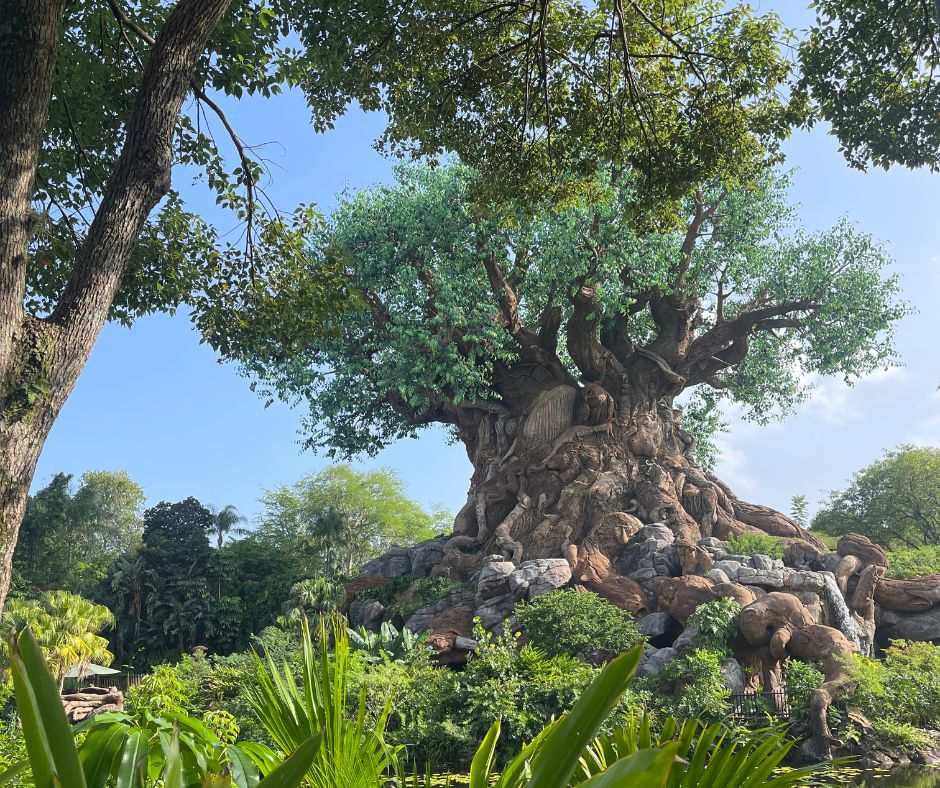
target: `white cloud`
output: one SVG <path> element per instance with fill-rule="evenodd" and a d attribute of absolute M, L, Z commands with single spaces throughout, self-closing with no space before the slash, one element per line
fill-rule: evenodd
<path fill-rule="evenodd" d="M 903 368 L 895 366 L 879 369 L 856 382 L 854 386 L 849 386 L 839 378 L 823 377 L 817 373 L 807 376 L 804 382 L 812 385 L 813 389 L 806 403 L 801 407 L 800 412 L 819 416 L 826 424 L 841 425 L 860 419 L 864 416 L 862 401 L 872 387 L 893 386 L 903 383 L 908 376 Z"/>
<path fill-rule="evenodd" d="M 757 482 L 747 471 L 749 464 L 745 454 L 740 450 L 733 446 L 727 435 L 716 438 L 715 443 L 720 453 L 720 459 L 717 464 L 716 471 L 717 476 L 730 486 L 737 493 L 745 497 L 757 493 Z"/>

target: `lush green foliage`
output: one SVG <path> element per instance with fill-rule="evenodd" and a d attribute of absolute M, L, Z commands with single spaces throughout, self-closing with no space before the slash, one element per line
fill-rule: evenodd
<path fill-rule="evenodd" d="M 859 682 L 851 701 L 873 720 L 888 720 L 895 723 L 913 725 L 920 728 L 936 728 L 940 721 L 940 647 L 927 643 L 894 641 L 891 647 L 887 649 L 883 660 L 871 660 L 855 656 L 851 663 L 853 678 Z"/>
<path fill-rule="evenodd" d="M 307 624 L 302 624 L 302 658 L 299 682 L 288 663 L 277 664 L 270 654 L 264 659 L 256 657 L 258 670 L 257 683 L 248 689 L 247 699 L 282 754 L 292 753 L 310 737 L 322 735 L 322 744 L 307 775 L 310 788 L 375 788 L 387 770 L 397 767 L 398 749 L 385 743 L 384 734 L 387 711 L 382 713 L 374 724 L 366 724 L 363 700 L 360 704 L 360 711 L 354 720 L 347 719 L 347 699 L 351 651 L 344 622 L 335 618 L 331 627 L 321 621 L 317 646 L 313 644 Z M 333 653 L 329 646 L 332 639 Z"/>
<path fill-rule="evenodd" d="M 723 720 L 727 711 L 727 701 L 730 693 L 721 674 L 722 653 L 702 648 L 697 648 L 682 657 L 666 662 L 658 676 L 643 679 L 640 684 L 655 687 L 664 711 L 680 719 L 696 719 L 708 722 Z"/>
<path fill-rule="evenodd" d="M 689 628 L 696 627 L 695 644 L 701 648 L 721 654 L 728 653 L 728 639 L 736 632 L 737 618 L 741 611 L 741 606 L 736 600 L 724 597 L 698 606 L 689 617 L 687 624 Z"/>
<path fill-rule="evenodd" d="M 309 445 L 340 453 L 371 452 L 432 422 L 454 423 L 460 403 L 504 397 L 492 368 L 526 357 L 525 336 L 536 335 L 547 310 L 563 328 L 550 363 L 562 381 L 583 376 L 577 362 L 561 350 L 570 331 L 621 339 L 630 346 L 654 341 L 659 332 L 649 304 L 651 288 L 671 294 L 686 229 L 650 231 L 635 228 L 628 220 L 638 189 L 628 176 L 614 183 L 609 172 L 596 176 L 601 201 L 575 200 L 557 211 L 519 212 L 510 223 L 496 207 L 469 208 L 476 175 L 464 166 L 442 168 L 399 167 L 397 185 L 370 188 L 344 198 L 316 246 L 342 258 L 372 306 L 343 313 L 332 326 L 331 337 L 292 352 L 256 352 L 244 362 L 270 394 L 309 400 Z M 679 364 L 687 388 L 706 388 L 713 397 L 732 397 L 759 420 L 789 409 L 805 395 L 808 372 L 856 377 L 887 363 L 892 354 L 892 326 L 907 310 L 899 301 L 897 279 L 882 274 L 889 258 L 875 242 L 846 223 L 813 237 L 792 230 L 784 178 L 768 175 L 757 189 L 731 192 L 704 185 L 701 200 L 720 214 L 721 222 L 702 220 L 698 236 L 713 238 L 692 251 L 681 292 L 697 303 L 689 370 Z M 735 331 L 754 332 L 745 358 L 702 377 L 693 355 L 713 345 L 723 353 Z M 490 275 L 510 277 L 525 333 L 511 317 Z M 593 320 L 581 325 L 576 299 L 589 278 Z M 692 199 L 676 211 L 674 224 L 684 229 L 698 215 Z M 713 333 L 719 291 L 723 315 L 734 325 Z M 285 312 L 293 311 L 290 281 L 277 294 Z M 767 311 L 750 312 L 759 301 Z"/>
<path fill-rule="evenodd" d="M 282 607 L 282 614 L 278 622 L 285 626 L 330 615 L 336 612 L 339 606 L 343 602 L 345 595 L 343 587 L 326 578 L 318 577 L 303 580 L 293 585 L 290 590 L 290 595 Z"/>
<path fill-rule="evenodd" d="M 816 0 L 816 22 L 800 49 L 803 89 L 808 90 L 817 105 L 819 117 L 829 123 L 849 164 L 863 169 L 869 162 L 885 167 L 896 162 L 911 167 L 927 166 L 936 170 L 940 164 L 940 82 L 936 72 L 940 62 L 937 10 L 934 0 L 900 0 L 887 7 L 878 0 Z"/>
<path fill-rule="evenodd" d="M 402 662 L 416 652 L 423 649 L 426 637 L 415 633 L 405 627 L 399 630 L 389 622 L 383 622 L 378 632 L 371 632 L 362 627 L 355 629 L 348 629 L 348 636 L 352 647 L 363 654 L 365 659 L 378 662 Z"/>
<path fill-rule="evenodd" d="M 813 529 L 835 535 L 857 532 L 886 547 L 917 547 L 940 544 L 940 449 L 903 445 L 885 453 L 884 457 L 855 473 L 851 482 L 844 490 L 832 492 L 828 503 L 814 518 Z"/>
<path fill-rule="evenodd" d="M 58 588 L 89 595 L 104 576 L 109 565 L 121 555 L 139 546 L 143 530 L 142 507 L 145 495 L 142 490 L 125 472 L 90 471 L 83 474 L 79 485 L 73 492 L 72 475 L 59 473 L 43 488 L 30 497 L 14 555 L 14 566 L 25 585 L 40 588 Z"/>
<path fill-rule="evenodd" d="M 744 532 L 739 535 L 730 536 L 727 542 L 727 548 L 729 552 L 738 555 L 765 555 L 778 559 L 783 557 L 783 545 L 779 538 L 766 534 L 751 532 Z"/>
<path fill-rule="evenodd" d="M 265 491 L 262 501 L 264 508 L 260 516 L 257 531 L 258 538 L 295 557 L 300 576 L 350 574 L 362 563 L 380 553 L 392 544 L 410 544 L 432 536 L 452 519 L 441 509 L 429 514 L 421 506 L 406 495 L 403 483 L 396 473 L 389 468 L 359 472 L 348 465 L 336 465 L 305 477 L 293 485 Z"/>
<path fill-rule="evenodd" d="M 940 545 L 929 545 L 917 548 L 893 550 L 888 553 L 889 562 L 888 573 L 889 577 L 901 579 L 910 579 L 940 573 Z"/>
<path fill-rule="evenodd" d="M 69 725 L 54 681 L 30 632 L 26 630 L 10 639 L 10 660 L 14 686 L 30 767 L 36 785 L 69 788 L 102 788 L 114 784 L 128 788 L 143 788 L 158 779 L 165 788 L 213 784 L 221 777 L 237 788 L 297 788 L 320 748 L 320 736 L 310 737 L 280 763 L 266 747 L 246 744 L 234 745 L 222 740 L 208 726 L 179 715 L 170 720 L 146 714 L 138 718 L 120 713 L 100 714 L 72 731 Z M 73 738 L 74 733 L 88 733 L 82 739 L 80 755 Z M 268 775 L 259 782 L 257 765 Z M 23 768 L 14 765 L 14 773 Z"/>
<path fill-rule="evenodd" d="M 91 661 L 109 666 L 114 656 L 108 649 L 108 640 L 97 633 L 114 625 L 114 617 L 109 609 L 66 591 L 52 591 L 40 595 L 35 599 L 10 599 L 4 608 L 0 630 L 6 640 L 13 634 L 29 627 L 41 650 L 44 658 L 55 673 L 60 685 L 66 672 L 75 667 L 81 675 Z"/>
<path fill-rule="evenodd" d="M 534 8 L 519 4 L 495 6 L 476 0 L 466 3 L 376 3 L 371 0 L 345 0 L 341 5 L 303 7 L 306 40 L 322 45 L 330 62 L 346 65 L 340 85 L 367 108 L 386 112 L 391 120 L 383 140 L 391 150 L 434 155 L 448 150 L 485 173 L 485 193 L 544 199 L 546 194 L 566 197 L 575 186 L 588 191 L 597 161 L 610 161 L 642 173 L 642 195 L 653 204 L 682 197 L 706 179 L 740 183 L 762 167 L 777 140 L 802 113 L 778 94 L 792 67 L 777 45 L 786 34 L 774 14 L 759 16 L 744 5 L 728 6 L 713 0 L 672 0 L 664 4 L 565 1 Z M 311 74 L 306 84 L 316 101 L 328 100 L 334 87 L 331 72 Z"/>
<path fill-rule="evenodd" d="M 648 718 L 632 718 L 627 725 L 611 734 L 599 737 L 587 751 L 581 767 L 585 776 L 598 773 L 619 759 L 648 747 L 661 747 L 673 742 L 678 744 L 677 755 L 680 759 L 675 762 L 664 785 L 668 788 L 684 788 L 694 786 L 768 786 L 779 788 L 783 786 L 802 786 L 820 770 L 818 766 L 777 771 L 777 767 L 783 762 L 794 744 L 781 733 L 765 730 L 752 731 L 739 738 L 719 721 L 706 726 L 693 719 L 678 722 L 671 717 L 665 720 L 658 734 L 653 731 Z"/>
<path fill-rule="evenodd" d="M 791 707 L 798 712 L 809 708 L 810 695 L 824 682 L 824 674 L 816 666 L 794 659 L 789 659 L 785 666 L 785 685 Z"/>
<path fill-rule="evenodd" d="M 631 649 L 644 640 L 630 616 L 623 610 L 591 592 L 555 591 L 538 597 L 517 609 L 516 616 L 530 644 L 549 656 L 569 655 L 589 660 L 604 659 Z"/>
<path fill-rule="evenodd" d="M 713 785 L 734 788 L 801 786 L 820 772 L 820 766 L 776 770 L 794 744 L 782 734 L 765 730 L 752 732 L 738 741 L 721 722 L 705 727 L 691 719 L 681 723 L 668 718 L 656 736 L 647 718 L 633 718 L 626 726 L 592 740 L 628 684 L 640 658 L 639 648 L 615 659 L 599 674 L 568 714 L 545 729 L 503 768 L 494 784 L 499 788 L 520 788 L 525 785 L 542 788 L 576 786 L 618 786 L 622 788 L 657 786 L 676 788 Z M 470 788 L 486 788 L 494 777 L 491 767 L 502 724 L 495 722 L 472 760 Z"/>
<path fill-rule="evenodd" d="M 480 645 L 468 660 L 464 675 L 461 679 L 462 721 L 476 736 L 482 736 L 493 720 L 501 720 L 503 747 L 515 748 L 532 739 L 552 718 L 569 709 L 594 677 L 595 672 L 589 665 L 569 655 L 549 657 L 531 645 L 518 645 L 518 635 L 507 631 L 500 636 L 488 634 L 479 627 L 473 633 Z"/>

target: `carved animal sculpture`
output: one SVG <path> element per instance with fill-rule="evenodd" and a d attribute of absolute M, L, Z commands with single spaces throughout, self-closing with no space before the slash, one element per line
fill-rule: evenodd
<path fill-rule="evenodd" d="M 810 701 L 810 717 L 816 754 L 822 758 L 831 758 L 833 747 L 841 747 L 844 743 L 832 736 L 828 725 L 827 712 L 833 701 L 848 694 L 855 686 L 844 664 L 844 659 L 855 652 L 855 646 L 839 630 L 813 623 L 812 615 L 794 595 L 772 591 L 743 609 L 739 622 L 739 628 L 746 641 L 753 647 L 769 646 L 771 658 L 778 664 L 788 657 L 795 657 L 805 661 L 818 661 L 823 665 L 824 683 L 813 692 Z"/>

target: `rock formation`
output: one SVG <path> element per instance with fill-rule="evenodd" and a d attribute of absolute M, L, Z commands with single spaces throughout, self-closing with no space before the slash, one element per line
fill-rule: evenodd
<path fill-rule="evenodd" d="M 854 652 L 870 655 L 893 638 L 940 641 L 940 574 L 905 581 L 886 577 L 888 561 L 883 549 L 857 534 L 842 536 L 834 553 L 813 537 L 801 538 L 798 528 L 781 535 L 784 558 L 733 554 L 718 536 L 695 538 L 674 519 L 649 521 L 651 512 L 639 501 L 633 512 L 606 513 L 574 542 L 553 543 L 556 554 L 550 557 L 551 547 L 534 548 L 528 541 L 521 555 L 544 554 L 524 561 L 507 535 L 491 542 L 498 550 L 482 558 L 454 548 L 454 538 L 430 540 L 410 548 L 396 547 L 363 567 L 361 575 L 348 586 L 348 609 L 353 623 L 376 627 L 391 615 L 378 601 L 355 598 L 356 593 L 400 576 L 451 576 L 462 571 L 468 579 L 461 588 L 410 615 L 403 624 L 416 632 L 430 630 L 442 663 L 461 662 L 477 644 L 470 638 L 474 619 L 493 632 L 514 624 L 514 606 L 555 589 L 592 590 L 634 615 L 649 643 L 640 673 L 657 673 L 663 664 L 691 648 L 694 633 L 686 628 L 689 617 L 698 605 L 726 596 L 741 603 L 740 636 L 732 642 L 737 662 L 724 667 L 732 679 L 746 665 L 748 691 L 780 687 L 783 661 L 792 658 L 822 663 L 825 679 L 811 699 L 813 747 L 819 757 L 829 757 L 841 744 L 830 732 L 826 717 L 830 705 L 852 689 L 843 661 Z M 747 504 L 741 515 L 753 523 L 766 525 L 764 509 Z M 609 501 L 611 493 L 602 474 L 590 488 L 599 501 Z M 558 534 L 553 523 L 546 524 L 546 533 Z M 686 509 L 708 505 L 704 498 Z M 529 431 L 543 428 L 529 420 Z M 560 403 L 546 399 L 545 409 Z"/>
<path fill-rule="evenodd" d="M 77 723 L 94 716 L 108 712 L 124 711 L 124 694 L 115 687 L 108 688 L 92 687 L 83 687 L 75 692 L 65 693 L 61 696 L 66 715 L 70 723 Z"/>

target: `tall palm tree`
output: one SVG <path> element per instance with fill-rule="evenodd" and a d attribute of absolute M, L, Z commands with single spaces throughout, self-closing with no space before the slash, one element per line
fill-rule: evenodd
<path fill-rule="evenodd" d="M 125 607 L 127 614 L 132 615 L 134 620 L 134 635 L 136 640 L 140 633 L 140 626 L 143 615 L 143 597 L 145 588 L 150 577 L 150 571 L 147 567 L 146 563 L 139 554 L 132 558 L 125 556 L 120 557 L 116 563 L 111 579 L 111 589 L 121 606 Z"/>
<path fill-rule="evenodd" d="M 341 603 L 344 595 L 343 586 L 332 583 L 328 578 L 319 577 L 302 580 L 291 587 L 290 597 L 282 607 L 282 615 L 278 620 L 283 627 L 307 621 L 309 616 L 323 618 L 335 612 Z"/>
<path fill-rule="evenodd" d="M 221 548 L 227 536 L 242 536 L 249 533 L 248 529 L 242 528 L 240 524 L 247 522 L 247 518 L 240 514 L 236 507 L 230 504 L 217 511 L 213 506 L 213 523 L 211 530 L 216 539 L 217 548 Z"/>
<path fill-rule="evenodd" d="M 61 689 L 65 674 L 70 668 L 77 667 L 81 675 L 92 661 L 110 665 L 114 655 L 108 650 L 108 640 L 96 633 L 115 624 L 114 616 L 108 608 L 66 591 L 57 590 L 43 594 L 39 600 L 12 599 L 8 601 L 3 613 L 2 628 L 7 633 L 29 626 L 57 677 Z"/>

